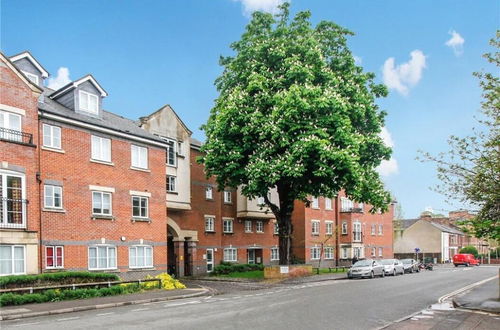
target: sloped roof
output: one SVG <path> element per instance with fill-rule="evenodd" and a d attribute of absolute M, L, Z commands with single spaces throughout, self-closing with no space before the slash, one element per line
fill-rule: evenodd
<path fill-rule="evenodd" d="M 165 109 L 167 109 L 171 111 L 175 116 L 182 126 L 188 133 L 190 136 L 192 133 L 192 132 L 182 120 L 178 114 L 177 114 L 173 108 L 173 107 L 168 104 L 165 104 L 165 105 L 161 107 L 157 110 L 150 114 L 139 118 L 140 121 L 145 120 L 146 120 L 157 114 Z"/>
<path fill-rule="evenodd" d="M 47 78 L 49 75 L 48 71 L 35 59 L 29 51 L 25 51 L 18 54 L 12 56 L 11 55 L 9 59 L 13 62 L 17 61 L 23 58 L 27 58 L 41 73 L 43 78 Z"/>
<path fill-rule="evenodd" d="M 106 97 L 108 94 L 91 74 L 88 74 L 77 80 L 71 82 L 63 86 L 53 93 L 53 94 L 49 97 L 54 98 L 65 93 L 70 90 L 75 88 L 79 85 L 87 81 L 90 81 L 101 94 L 102 97 Z"/>
<path fill-rule="evenodd" d="M 403 230 L 408 228 L 421 219 L 401 219 L 403 220 L 399 220 L 399 222 L 401 225 L 401 227 L 399 228 L 403 229 Z"/>
<path fill-rule="evenodd" d="M 31 90 L 35 91 L 38 94 L 42 93 L 42 88 L 36 84 L 26 77 L 24 73 L 20 70 L 19 70 L 15 64 L 13 64 L 11 60 L 1 52 L 0 53 L 0 58 L 5 64 L 29 86 Z"/>
<path fill-rule="evenodd" d="M 440 230 L 444 232 L 460 235 L 464 235 L 466 234 L 457 229 L 434 222 L 430 221 L 429 223 Z"/>

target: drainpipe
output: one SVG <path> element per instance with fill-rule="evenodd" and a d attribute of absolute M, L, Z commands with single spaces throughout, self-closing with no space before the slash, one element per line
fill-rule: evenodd
<path fill-rule="evenodd" d="M 335 230 L 336 234 L 335 243 L 335 265 L 339 267 L 339 252 L 340 254 L 339 247 L 339 240 L 340 236 L 339 225 L 339 197 L 338 193 L 335 199 Z"/>
<path fill-rule="evenodd" d="M 36 178 L 38 185 L 38 199 L 39 203 L 38 207 L 39 223 L 39 258 L 38 263 L 39 273 L 42 273 L 42 255 L 43 251 L 42 244 L 42 210 L 41 212 L 42 204 L 42 195 L 41 191 L 42 187 L 41 170 L 41 152 L 40 130 L 41 122 L 40 120 L 41 112 L 38 117 L 37 126 L 37 146 L 38 156 L 37 165 L 38 169 L 36 174 Z"/>

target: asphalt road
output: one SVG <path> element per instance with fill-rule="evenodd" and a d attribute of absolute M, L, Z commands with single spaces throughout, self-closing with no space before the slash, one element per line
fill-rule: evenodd
<path fill-rule="evenodd" d="M 328 281 L 278 287 L 256 291 L 247 291 L 208 297 L 204 297 L 175 301 L 121 307 L 117 308 L 1 322 L 1 330 L 10 329 L 169 329 L 287 329 L 375 329 L 389 324 L 403 317 L 419 311 L 436 302 L 439 297 L 473 283 L 499 274 L 498 267 L 482 267 L 470 268 L 441 268 L 416 274 L 372 279 Z"/>

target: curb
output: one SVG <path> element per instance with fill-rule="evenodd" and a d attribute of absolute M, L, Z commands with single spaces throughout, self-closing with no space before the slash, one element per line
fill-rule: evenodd
<path fill-rule="evenodd" d="M 147 303 L 165 301 L 182 299 L 195 297 L 204 295 L 212 291 L 208 289 L 203 287 L 203 291 L 190 294 L 166 297 L 161 297 L 155 298 L 121 302 L 84 306 L 51 310 L 52 311 L 33 312 L 0 316 L 0 321 L 11 320 L 34 317 L 53 315 L 68 313 L 102 309 L 108 308 Z"/>

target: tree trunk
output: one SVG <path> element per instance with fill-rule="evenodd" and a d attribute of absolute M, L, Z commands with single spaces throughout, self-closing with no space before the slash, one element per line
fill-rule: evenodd
<path fill-rule="evenodd" d="M 282 215 L 277 217 L 279 228 L 279 260 L 281 265 L 290 265 L 291 261 L 291 253 L 292 237 L 293 227 L 291 221 L 291 215 Z"/>

